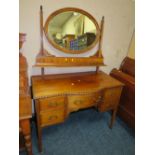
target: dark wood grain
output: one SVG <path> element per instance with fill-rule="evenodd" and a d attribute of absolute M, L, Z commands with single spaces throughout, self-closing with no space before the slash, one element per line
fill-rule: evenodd
<path fill-rule="evenodd" d="M 121 97 L 120 102 L 118 109 L 118 116 L 120 116 L 128 125 L 134 129 L 135 127 L 135 76 L 135 63 L 134 59 L 132 59 L 128 57 L 126 57 L 123 61 L 119 70 L 117 69 L 113 69 L 110 74 L 112 76 L 125 84 L 124 88 L 123 89 Z"/>

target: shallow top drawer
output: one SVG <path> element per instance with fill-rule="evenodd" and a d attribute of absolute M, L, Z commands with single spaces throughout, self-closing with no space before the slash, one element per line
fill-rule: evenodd
<path fill-rule="evenodd" d="M 40 105 L 40 110 L 43 111 L 43 110 L 56 109 L 63 108 L 64 106 L 65 98 L 62 96 L 58 96 L 56 97 L 52 97 L 40 99 L 38 100 Z"/>

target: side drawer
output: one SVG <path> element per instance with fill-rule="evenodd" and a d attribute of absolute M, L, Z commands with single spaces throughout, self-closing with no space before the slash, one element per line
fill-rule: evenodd
<path fill-rule="evenodd" d="M 105 89 L 103 92 L 103 102 L 102 100 L 99 104 L 99 110 L 102 111 L 103 111 L 117 107 L 119 103 L 120 97 L 122 91 L 122 87 L 117 87 L 113 88 Z"/>
<path fill-rule="evenodd" d="M 63 122 L 65 120 L 64 109 L 60 109 L 62 110 L 49 111 L 45 111 L 40 113 L 40 122 L 42 127 L 55 124 Z"/>
<path fill-rule="evenodd" d="M 96 105 L 98 100 L 99 96 L 98 94 L 93 94 L 88 95 L 77 95 L 69 96 L 68 99 L 68 108 L 70 112 L 72 111 L 76 111 L 80 109 L 91 107 Z"/>
<path fill-rule="evenodd" d="M 56 109 L 64 108 L 65 103 L 64 105 L 65 100 L 63 96 L 58 96 L 56 97 L 52 97 L 41 99 L 39 99 L 40 111 L 48 110 L 53 109 L 53 110 Z"/>

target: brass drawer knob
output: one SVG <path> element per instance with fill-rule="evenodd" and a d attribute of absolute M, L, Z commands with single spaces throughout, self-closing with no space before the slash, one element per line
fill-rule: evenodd
<path fill-rule="evenodd" d="M 48 105 L 50 107 L 55 107 L 59 105 L 57 102 L 49 102 Z"/>
<path fill-rule="evenodd" d="M 103 99 L 102 96 L 99 96 L 96 101 L 96 102 L 100 102 L 104 100 Z"/>
<path fill-rule="evenodd" d="M 101 96 L 97 97 L 100 99 L 103 97 Z"/>
<path fill-rule="evenodd" d="M 75 100 L 74 103 L 75 105 L 79 105 L 83 104 L 83 101 L 81 100 Z"/>
<path fill-rule="evenodd" d="M 56 116 L 49 116 L 48 119 L 50 121 L 55 120 L 59 117 L 55 115 Z"/>

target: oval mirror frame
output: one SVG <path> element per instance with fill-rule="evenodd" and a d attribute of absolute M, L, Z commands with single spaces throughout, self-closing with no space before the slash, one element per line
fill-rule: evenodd
<path fill-rule="evenodd" d="M 93 16 L 87 12 L 81 9 L 77 8 L 72 8 L 68 7 L 70 8 L 63 8 L 56 11 L 51 14 L 50 14 L 45 23 L 44 28 L 44 32 L 47 39 L 49 43 L 57 49 L 63 52 L 70 54 L 77 54 L 84 53 L 92 49 L 97 43 L 99 39 L 100 35 L 100 30 L 99 26 L 97 22 Z M 48 26 L 51 20 L 57 15 L 64 12 L 68 12 L 66 11 L 72 11 L 80 13 L 88 17 L 94 24 L 96 28 L 96 37 L 93 43 L 84 49 L 78 50 L 71 50 L 60 46 L 51 39 L 49 38 L 48 33 Z"/>

